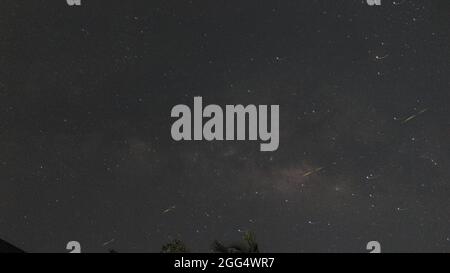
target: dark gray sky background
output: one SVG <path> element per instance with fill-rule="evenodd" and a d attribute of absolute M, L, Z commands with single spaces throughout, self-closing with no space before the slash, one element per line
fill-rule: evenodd
<path fill-rule="evenodd" d="M 365 1 L 261 1 L 155 1 L 82 1 L 82 7 L 69 7 L 65 1 L 29 1 L 3 0 L 0 4 L 0 237 L 30 252 L 64 252 L 67 241 L 78 240 L 85 252 L 106 252 L 110 247 L 122 252 L 158 252 L 163 244 L 174 238 L 182 239 L 192 251 L 208 251 L 214 239 L 229 242 L 240 240 L 243 231 L 253 230 L 263 252 L 364 252 L 367 241 L 378 240 L 385 252 L 450 251 L 450 49 L 450 0 L 382 0 L 382 7 L 369 7 Z M 170 135 L 170 109 L 177 104 L 192 105 L 194 96 L 203 96 L 204 104 L 280 104 L 280 148 L 275 153 L 261 153 L 258 142 L 174 142 Z"/>

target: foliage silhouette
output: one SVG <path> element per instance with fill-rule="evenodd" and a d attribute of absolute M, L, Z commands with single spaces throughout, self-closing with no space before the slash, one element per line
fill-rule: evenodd
<path fill-rule="evenodd" d="M 168 243 L 162 247 L 162 253 L 189 253 L 189 251 L 185 244 L 180 240 L 176 239 Z"/>
<path fill-rule="evenodd" d="M 212 248 L 214 252 L 219 253 L 260 253 L 258 245 L 255 239 L 255 236 L 250 232 L 246 232 L 243 237 L 243 241 L 244 242 L 227 245 L 229 246 L 224 245 L 218 241 L 217 240 L 213 242 L 213 244 Z"/>

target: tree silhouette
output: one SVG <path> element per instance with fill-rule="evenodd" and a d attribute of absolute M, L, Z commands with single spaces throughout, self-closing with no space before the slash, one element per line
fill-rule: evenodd
<path fill-rule="evenodd" d="M 162 253 L 189 253 L 189 251 L 185 244 L 180 240 L 176 239 L 168 243 L 162 247 Z"/>
<path fill-rule="evenodd" d="M 223 244 L 218 241 L 217 240 L 213 242 L 213 244 L 212 248 L 214 252 L 219 253 L 259 253 L 259 248 L 254 236 L 252 232 L 246 232 L 243 237 L 243 242 L 239 243 L 231 244 L 227 246 Z"/>

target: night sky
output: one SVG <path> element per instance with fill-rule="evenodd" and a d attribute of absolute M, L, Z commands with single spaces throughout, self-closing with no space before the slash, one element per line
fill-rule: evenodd
<path fill-rule="evenodd" d="M 450 252 L 450 0 L 382 0 L 381 7 L 368 6 L 366 1 L 297 0 L 269 1 L 191 0 L 83 1 L 80 7 L 70 7 L 63 1 L 31 1 L 1 0 L 0 5 L 0 237 L 29 252 L 66 252 L 67 241 L 80 241 L 83 252 L 106 252 L 112 248 L 120 252 L 160 252 L 162 245 L 173 239 L 181 239 L 194 252 L 208 252 L 215 238 L 226 243 L 239 241 L 245 231 L 253 231 L 262 252 L 366 252 L 367 241 L 380 241 L 383 252 Z M 193 105 L 193 96 L 202 96 L 205 104 L 280 105 L 280 146 L 276 152 L 260 152 L 258 141 L 199 141 L 175 142 L 170 135 L 172 107 L 178 104 Z"/>

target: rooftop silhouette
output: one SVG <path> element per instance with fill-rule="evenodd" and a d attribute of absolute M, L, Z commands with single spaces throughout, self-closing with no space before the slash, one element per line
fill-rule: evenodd
<path fill-rule="evenodd" d="M 24 251 L 7 242 L 0 239 L 0 253 L 25 253 Z"/>

